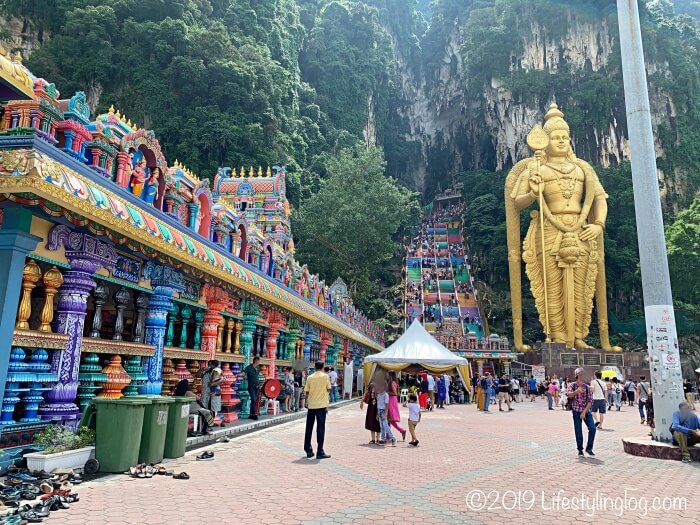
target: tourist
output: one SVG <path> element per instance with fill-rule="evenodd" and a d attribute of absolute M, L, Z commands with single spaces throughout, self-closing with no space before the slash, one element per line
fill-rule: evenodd
<path fill-rule="evenodd" d="M 444 409 L 445 402 L 447 395 L 446 385 L 445 381 L 444 376 L 440 375 L 437 381 L 437 408 Z"/>
<path fill-rule="evenodd" d="M 482 409 L 484 413 L 490 413 L 489 410 L 492 389 L 493 387 L 493 381 L 491 377 L 489 372 L 486 372 L 486 376 L 481 379 L 481 386 L 483 390 L 484 394 L 484 403 Z"/>
<path fill-rule="evenodd" d="M 323 371 L 324 365 L 322 361 L 315 362 L 315 372 L 307 378 L 304 390 L 306 394 L 307 414 L 304 443 L 304 449 L 308 459 L 312 459 L 314 456 L 311 440 L 314 424 L 316 424 L 317 449 L 316 456 L 317 459 L 326 459 L 332 457 L 325 453 L 323 446 L 325 437 L 325 423 L 329 404 L 330 380 L 327 374 Z"/>
<path fill-rule="evenodd" d="M 209 361 L 210 375 L 209 387 L 210 393 L 209 409 L 213 412 L 215 418 L 218 413 L 221 412 L 221 386 L 223 382 L 223 372 L 221 367 L 221 363 L 217 360 L 213 360 Z"/>
<path fill-rule="evenodd" d="M 306 371 L 304 370 L 294 370 L 294 392 L 295 412 L 304 408 L 304 404 L 303 389 L 305 381 Z"/>
<path fill-rule="evenodd" d="M 614 395 L 612 379 L 609 377 L 605 379 L 606 393 L 606 397 L 608 406 L 608 410 L 612 410 L 614 403 Z"/>
<path fill-rule="evenodd" d="M 625 390 L 627 393 L 628 406 L 634 406 L 635 397 L 636 389 L 636 384 L 633 378 L 630 378 L 625 384 Z"/>
<path fill-rule="evenodd" d="M 450 375 L 446 373 L 442 376 L 444 377 L 445 385 L 445 389 L 448 394 L 447 395 L 445 400 L 445 404 L 448 405 L 450 404 L 450 396 L 449 394 L 451 389 L 452 379 Z"/>
<path fill-rule="evenodd" d="M 683 381 L 684 398 L 694 412 L 695 408 L 693 397 L 693 390 L 691 382 L 686 378 Z"/>
<path fill-rule="evenodd" d="M 396 374 L 394 371 L 390 371 L 388 376 L 387 389 L 387 393 L 389 396 L 387 415 L 389 423 L 402 435 L 402 439 L 405 441 L 406 430 L 399 425 L 401 419 L 398 400 L 398 393 L 399 395 L 398 384 L 396 378 Z"/>
<path fill-rule="evenodd" d="M 391 430 L 388 420 L 388 414 L 389 396 L 386 390 L 386 384 L 382 381 L 377 381 L 376 388 L 377 407 L 380 426 L 380 445 L 385 445 L 387 440 L 391 439 L 392 446 L 395 446 L 396 440 Z"/>
<path fill-rule="evenodd" d="M 360 403 L 360 410 L 362 410 L 365 403 L 367 407 L 365 419 L 365 429 L 370 431 L 371 435 L 371 440 L 368 444 L 378 444 L 379 440 L 379 434 L 381 430 L 378 417 L 376 393 L 375 390 L 374 383 L 370 383 Z"/>
<path fill-rule="evenodd" d="M 181 397 L 186 397 L 193 398 L 189 406 L 189 415 L 196 415 L 201 418 L 202 423 L 201 430 L 202 434 L 209 434 L 209 429 L 214 423 L 214 415 L 209 409 L 205 408 L 192 390 L 192 387 L 187 379 L 182 379 L 177 384 L 174 391 L 174 396 Z"/>
<path fill-rule="evenodd" d="M 498 381 L 498 405 L 499 411 L 503 412 L 502 403 L 504 400 L 506 403 L 509 411 L 514 411 L 510 404 L 510 395 L 511 383 L 509 379 L 508 380 L 508 375 L 504 373 Z"/>
<path fill-rule="evenodd" d="M 592 395 L 590 387 L 583 382 L 584 368 L 576 368 L 575 373 L 576 381 L 571 383 L 568 388 L 567 395 L 571 401 L 571 405 L 577 448 L 579 457 L 584 456 L 583 449 L 583 433 L 582 426 L 585 422 L 588 430 L 588 435 L 586 451 L 590 456 L 595 456 L 593 449 L 596 430 L 596 426 L 590 411 L 592 404 Z"/>
<path fill-rule="evenodd" d="M 700 418 L 692 410 L 690 405 L 686 402 L 679 403 L 679 410 L 673 413 L 671 429 L 672 431 L 674 444 L 679 445 L 681 452 L 681 460 L 685 463 L 691 463 L 691 458 L 689 448 L 700 442 Z"/>
<path fill-rule="evenodd" d="M 421 380 L 419 389 L 420 393 L 419 399 L 419 403 L 424 410 L 428 410 L 429 406 L 429 396 L 428 387 L 429 383 L 427 377 L 427 373 L 421 373 Z"/>
<path fill-rule="evenodd" d="M 647 399 L 645 405 L 647 416 L 646 422 L 650 428 L 649 436 L 653 436 L 653 434 L 655 427 L 654 409 L 653 400 L 653 389 L 650 388 Z"/>
<path fill-rule="evenodd" d="M 250 397 L 249 419 L 254 420 L 258 420 L 258 409 L 259 387 L 259 367 L 260 357 L 256 355 L 253 359 L 252 363 L 245 367 L 241 375 L 245 375 L 247 380 L 247 391 Z"/>
<path fill-rule="evenodd" d="M 548 410 L 554 410 L 554 405 L 558 404 L 559 390 L 559 386 L 558 381 L 552 379 L 547 386 L 546 394 L 548 402 Z"/>
<path fill-rule="evenodd" d="M 570 383 L 567 376 L 563 381 L 561 388 L 562 393 L 559 398 L 559 405 L 562 410 L 570 410 L 570 401 L 566 394 L 568 390 Z"/>
<path fill-rule="evenodd" d="M 435 379 L 432 374 L 427 374 L 428 388 L 428 392 L 430 400 L 430 405 L 428 411 L 432 411 L 435 404 Z"/>
<path fill-rule="evenodd" d="M 600 371 L 596 371 L 591 381 L 592 397 L 592 406 L 591 411 L 596 422 L 596 427 L 601 430 L 603 429 L 603 423 L 606 412 L 607 403 L 606 400 L 607 392 L 605 383 L 601 379 L 602 375 Z"/>
<path fill-rule="evenodd" d="M 617 411 L 621 410 L 622 397 L 622 393 L 623 389 L 621 384 L 618 378 L 614 377 L 612 380 L 612 385 L 613 401 Z"/>
<path fill-rule="evenodd" d="M 416 436 L 415 429 L 421 418 L 420 407 L 417 401 L 417 398 L 415 394 L 411 394 L 408 399 L 408 402 L 403 406 L 407 406 L 409 411 L 408 420 L 408 428 L 412 438 L 409 444 L 415 446 L 419 445 L 419 441 Z"/>
<path fill-rule="evenodd" d="M 294 382 L 294 375 L 291 368 L 284 367 L 284 372 L 285 396 L 285 412 L 292 412 L 292 401 L 295 393 Z"/>
<path fill-rule="evenodd" d="M 636 395 L 638 402 L 638 408 L 641 421 L 641 424 L 645 424 L 646 420 L 645 416 L 645 412 L 646 402 L 649 394 L 650 388 L 650 384 L 646 381 L 646 377 L 642 375 L 637 386 L 636 391 Z"/>
<path fill-rule="evenodd" d="M 536 397 L 537 391 L 537 381 L 532 374 L 531 375 L 527 382 L 528 388 L 528 395 L 530 398 L 531 402 L 534 402 Z"/>
<path fill-rule="evenodd" d="M 339 400 L 338 387 L 338 375 L 334 367 L 331 367 L 329 373 L 328 373 L 331 384 L 330 399 L 331 403 L 335 402 Z"/>

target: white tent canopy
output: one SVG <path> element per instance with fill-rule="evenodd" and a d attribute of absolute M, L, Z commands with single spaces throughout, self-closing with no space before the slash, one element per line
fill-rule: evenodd
<path fill-rule="evenodd" d="M 462 377 L 465 385 L 469 385 L 469 379 L 466 367 L 468 363 L 466 359 L 455 355 L 432 337 L 418 320 L 414 320 L 406 332 L 394 343 L 382 352 L 365 357 L 364 361 L 366 365 L 373 364 L 371 373 L 369 374 L 370 378 L 377 364 L 385 368 L 399 370 L 410 365 L 420 365 L 433 372 L 444 372 L 456 368 Z"/>

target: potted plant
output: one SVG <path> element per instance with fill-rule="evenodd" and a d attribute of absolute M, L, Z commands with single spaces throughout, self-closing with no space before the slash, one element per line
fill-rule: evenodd
<path fill-rule="evenodd" d="M 51 472 L 58 468 L 81 469 L 94 453 L 95 431 L 85 427 L 78 428 L 77 432 L 66 426 L 51 424 L 35 435 L 35 444 L 44 447 L 42 451 L 23 455 L 27 461 L 27 469 L 32 470 Z"/>

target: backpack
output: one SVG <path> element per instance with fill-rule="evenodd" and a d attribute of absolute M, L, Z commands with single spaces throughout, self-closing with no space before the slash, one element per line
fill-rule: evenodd
<path fill-rule="evenodd" d="M 480 382 L 480 386 L 484 389 L 485 389 L 488 387 L 488 383 L 486 379 L 487 378 L 482 378 Z"/>

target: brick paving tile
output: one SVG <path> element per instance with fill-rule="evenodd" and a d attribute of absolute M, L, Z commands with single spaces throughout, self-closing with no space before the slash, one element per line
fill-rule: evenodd
<path fill-rule="evenodd" d="M 416 449 L 401 441 L 395 447 L 368 446 L 369 433 L 364 430 L 364 413 L 354 404 L 329 412 L 325 450 L 334 457 L 328 461 L 306 460 L 302 450 L 304 420 L 297 420 L 208 447 L 216 453 L 214 462 L 195 461 L 198 450 L 168 464 L 169 468 L 190 473 L 191 480 L 182 481 L 160 476 L 144 480 L 117 475 L 76 486 L 82 499 L 69 509 L 55 513 L 47 520 L 51 525 L 164 524 L 173 525 L 211 522 L 207 515 L 222 523 L 278 525 L 307 524 L 488 524 L 492 523 L 558 525 L 564 520 L 590 524 L 612 519 L 616 525 L 658 523 L 695 522 L 700 510 L 700 500 L 692 497 L 700 479 L 699 466 L 629 456 L 622 451 L 621 438 L 645 436 L 649 428 L 639 424 L 636 408 L 627 407 L 606 417 L 607 430 L 596 434 L 596 458 L 577 459 L 571 414 L 560 410 L 549 412 L 543 400 L 515 405 L 514 413 L 478 414 L 473 405 L 449 405 L 447 409 L 425 414 L 417 430 L 421 444 Z M 668 500 L 663 511 L 664 498 L 686 498 L 675 502 Z"/>

